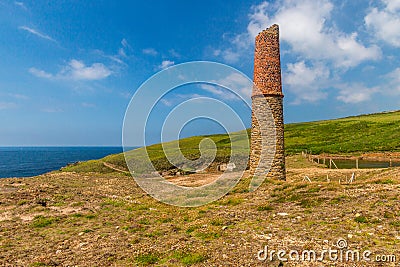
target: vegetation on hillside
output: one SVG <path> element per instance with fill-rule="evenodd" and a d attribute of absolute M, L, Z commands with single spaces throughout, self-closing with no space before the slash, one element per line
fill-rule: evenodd
<path fill-rule="evenodd" d="M 289 124 L 285 125 L 285 141 L 286 153 L 289 155 L 297 154 L 305 150 L 311 151 L 314 154 L 326 153 L 333 154 L 355 154 L 365 152 L 400 151 L 400 111 L 383 113 L 357 116 L 332 120 Z M 247 158 L 249 151 L 247 143 L 249 141 L 243 132 L 232 133 L 232 143 L 228 134 L 221 134 L 205 136 L 195 136 L 163 144 L 166 149 L 176 147 L 176 143 L 179 143 L 180 150 L 185 157 L 192 160 L 200 158 L 199 144 L 205 138 L 209 138 L 214 141 L 217 148 L 216 158 L 210 169 L 215 170 L 218 164 L 228 162 L 231 154 L 231 144 L 238 153 L 242 153 L 243 158 Z M 144 148 L 140 148 L 133 151 L 129 152 L 128 159 L 132 165 L 135 165 L 135 169 L 140 169 L 146 149 L 153 164 L 158 171 L 170 171 L 175 172 L 179 170 L 170 163 L 164 153 L 162 144 L 156 144 Z M 66 171 L 86 172 L 90 171 L 105 172 L 110 172 L 110 169 L 104 166 L 103 162 L 109 163 L 122 169 L 127 170 L 124 154 L 115 154 L 96 161 L 91 161 L 82 163 L 62 169 Z M 250 129 L 246 133 L 250 136 Z"/>
<path fill-rule="evenodd" d="M 259 261 L 256 254 L 267 245 L 269 249 L 308 250 L 321 251 L 328 248 L 336 249 L 337 240 L 347 240 L 350 249 L 363 251 L 367 249 L 372 251 L 371 260 L 376 255 L 400 255 L 399 237 L 400 225 L 400 204 L 399 200 L 400 172 L 398 168 L 356 171 L 356 180 L 352 183 L 344 183 L 354 170 L 335 170 L 314 167 L 301 156 L 288 156 L 288 164 L 292 169 L 288 171 L 287 182 L 267 179 L 264 186 L 253 192 L 248 192 L 249 177 L 243 178 L 230 193 L 218 200 L 200 207 L 192 208 L 177 207 L 159 202 L 143 191 L 131 177 L 116 172 L 108 174 L 93 173 L 89 175 L 63 172 L 55 172 L 31 178 L 0 179 L 0 266 L 53 266 L 253 266 L 277 266 L 281 263 L 274 257 L 273 261 Z M 352 262 L 334 262 L 326 256 L 324 262 L 317 262 L 321 266 L 349 266 Z M 376 266 L 377 262 L 356 261 L 352 266 Z M 309 266 L 314 263 L 293 261 L 283 265 Z M 184 185 L 184 181 L 178 182 L 182 177 L 177 176 L 172 182 Z M 305 175 L 309 176 L 312 182 L 303 181 Z M 205 174 L 200 178 L 207 179 L 211 174 Z"/>
<path fill-rule="evenodd" d="M 305 149 L 311 150 L 313 154 L 327 153 L 334 154 L 366 152 L 400 151 L 400 111 L 391 112 L 357 116 L 333 120 L 290 124 L 285 125 L 285 140 L 286 150 L 288 154 L 292 154 L 299 153 Z"/>

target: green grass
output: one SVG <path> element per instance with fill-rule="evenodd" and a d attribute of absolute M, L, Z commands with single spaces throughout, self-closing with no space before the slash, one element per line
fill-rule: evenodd
<path fill-rule="evenodd" d="M 356 217 L 354 220 L 359 223 L 368 223 L 368 219 L 364 216 L 358 216 L 360 217 Z"/>
<path fill-rule="evenodd" d="M 257 207 L 257 210 L 260 211 L 272 211 L 273 209 L 273 207 L 269 205 L 263 205 L 265 206 L 261 206 Z"/>
<path fill-rule="evenodd" d="M 48 226 L 54 223 L 55 222 L 55 218 L 51 217 L 46 217 L 39 215 L 40 216 L 36 216 L 32 222 L 32 226 L 36 228 L 43 228 Z"/>
<path fill-rule="evenodd" d="M 181 252 L 177 251 L 179 252 L 174 252 L 173 257 L 173 258 L 177 259 L 183 264 L 187 266 L 202 262 L 206 260 L 207 258 L 207 257 L 199 253 L 187 252 Z"/>
<path fill-rule="evenodd" d="M 356 154 L 364 152 L 393 151 L 400 151 L 400 111 L 392 112 L 364 115 L 331 120 L 288 124 L 285 125 L 285 148 L 288 155 L 298 154 L 306 149 L 314 154 L 326 153 L 337 154 Z M 220 134 L 204 136 L 195 136 L 161 144 L 157 144 L 133 150 L 126 154 L 127 160 L 136 171 L 146 170 L 147 166 L 144 160 L 148 155 L 152 163 L 158 171 L 168 171 L 185 173 L 194 171 L 195 169 L 183 166 L 177 168 L 170 163 L 166 157 L 162 146 L 174 158 L 177 154 L 177 146 L 186 158 L 194 160 L 200 158 L 199 144 L 205 138 L 210 138 L 217 146 L 216 158 L 210 168 L 215 170 L 218 164 L 229 162 L 231 152 L 233 147 L 243 159 L 247 159 L 249 153 L 248 138 L 251 130 L 231 133 L 231 140 L 227 134 Z M 113 171 L 102 164 L 107 162 L 124 170 L 128 170 L 123 153 L 108 156 L 102 159 L 84 162 L 62 168 L 63 171 L 108 173 Z M 247 160 L 243 160 L 243 164 L 247 164 Z M 204 151 L 208 151 L 207 145 Z M 302 164 L 300 161 L 295 164 Z"/>
<path fill-rule="evenodd" d="M 159 261 L 159 257 L 157 255 L 150 253 L 146 253 L 148 254 L 142 254 L 138 255 L 135 259 L 137 263 L 143 266 L 147 266 L 148 265 L 157 263 Z"/>
<path fill-rule="evenodd" d="M 126 203 L 120 200 L 112 199 L 105 199 L 101 204 L 101 206 L 108 206 L 121 207 L 125 205 Z"/>
<path fill-rule="evenodd" d="M 391 225 L 396 227 L 400 227 L 400 221 L 394 221 L 390 223 Z"/>
<path fill-rule="evenodd" d="M 400 151 L 400 130 L 400 111 L 395 112 L 374 114 L 351 117 L 333 120 L 312 122 L 291 124 L 285 125 L 285 145 L 289 153 L 298 153 L 306 149 L 311 150 L 313 154 L 328 153 L 336 154 L 341 153 L 367 152 L 374 151 Z"/>
<path fill-rule="evenodd" d="M 35 262 L 31 264 L 32 267 L 47 266 L 47 264 L 43 262 Z"/>
<path fill-rule="evenodd" d="M 215 232 L 197 232 L 195 236 L 203 240 L 209 240 L 207 241 L 211 240 L 216 239 L 222 236 L 220 235 L 222 234 Z"/>
<path fill-rule="evenodd" d="M 377 180 L 373 182 L 376 184 L 394 184 L 395 182 L 391 179 L 386 179 L 384 180 Z"/>

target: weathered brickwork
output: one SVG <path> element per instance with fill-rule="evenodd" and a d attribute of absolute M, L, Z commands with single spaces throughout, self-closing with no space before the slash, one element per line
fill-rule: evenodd
<path fill-rule="evenodd" d="M 286 180 L 284 146 L 283 99 L 281 77 L 279 39 L 279 29 L 278 25 L 274 25 L 263 31 L 256 36 L 254 67 L 254 85 L 252 97 L 252 107 L 253 111 L 252 118 L 251 144 L 250 165 L 250 171 L 252 175 L 261 176 L 267 175 L 267 178 L 272 178 Z M 272 137 L 275 133 L 276 140 Z"/>

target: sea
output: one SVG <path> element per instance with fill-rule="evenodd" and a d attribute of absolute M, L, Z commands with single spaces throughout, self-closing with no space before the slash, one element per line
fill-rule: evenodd
<path fill-rule="evenodd" d="M 123 152 L 123 147 L 0 147 L 0 178 L 19 177 L 26 177 L 35 176 L 59 169 L 71 163 L 95 159 L 99 159 L 111 154 L 114 154 Z"/>

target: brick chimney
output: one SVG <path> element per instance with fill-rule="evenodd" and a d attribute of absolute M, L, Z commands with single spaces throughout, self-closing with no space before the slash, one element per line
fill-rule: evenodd
<path fill-rule="evenodd" d="M 275 24 L 257 35 L 255 42 L 254 71 L 254 85 L 252 97 L 252 119 L 251 142 L 250 165 L 250 174 L 256 176 L 264 176 L 275 179 L 286 180 L 284 145 L 283 99 L 281 76 L 279 38 L 279 26 Z M 275 131 L 276 143 L 271 143 L 271 134 Z M 272 112 L 272 117 L 267 113 Z M 275 155 L 273 152 L 275 146 Z M 272 166 L 269 164 L 272 160 Z"/>

